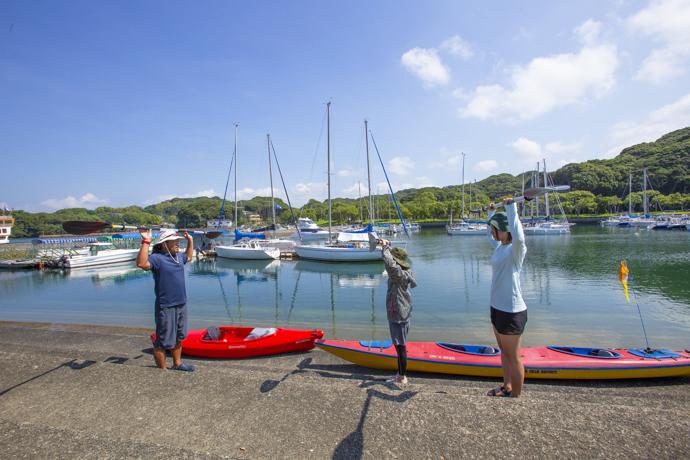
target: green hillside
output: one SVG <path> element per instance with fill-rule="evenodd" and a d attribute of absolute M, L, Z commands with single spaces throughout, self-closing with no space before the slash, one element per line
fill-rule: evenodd
<path fill-rule="evenodd" d="M 653 190 L 649 193 L 653 211 L 690 210 L 690 126 L 667 134 L 653 142 L 639 144 L 625 149 L 616 158 L 569 164 L 549 174 L 557 185 L 571 185 L 572 192 L 559 194 L 565 213 L 573 214 L 614 213 L 627 210 L 628 176 L 633 173 L 633 202 L 635 211 L 641 211 L 642 203 L 641 193 L 642 169 L 647 168 Z M 102 207 L 92 210 L 80 208 L 59 210 L 53 213 L 29 213 L 22 211 L 15 211 L 16 224 L 12 234 L 17 237 L 33 237 L 42 234 L 56 234 L 62 231 L 60 224 L 66 220 L 97 220 L 142 225 L 155 225 L 165 222 L 182 227 L 203 227 L 208 219 L 217 218 L 221 202 L 219 197 L 200 197 L 196 198 L 176 198 L 143 208 L 136 206 L 121 208 Z M 405 217 L 416 219 L 448 219 L 452 208 L 455 216 L 459 215 L 462 197 L 460 184 L 451 186 L 401 190 L 395 194 Z M 469 183 L 465 188 L 466 209 L 476 209 L 502 197 L 519 194 L 522 186 L 522 174 L 514 175 L 504 173 L 490 176 L 473 185 L 472 202 L 469 201 Z M 360 200 L 336 197 L 333 201 L 332 217 L 337 224 L 360 221 Z M 256 197 L 239 202 L 240 224 L 248 221 L 244 214 L 257 214 L 267 221 L 271 213 L 270 197 Z M 295 212 L 322 222 L 327 219 L 327 204 L 313 199 Z M 395 212 L 388 195 L 374 196 L 375 216 L 382 219 L 395 218 Z M 287 203 L 277 198 L 276 203 L 283 209 L 276 212 L 280 221 L 287 224 L 290 220 Z M 234 203 L 226 202 L 225 217 L 233 219 Z M 362 198 L 361 205 L 365 221 L 368 214 L 368 200 Z M 530 177 L 533 171 L 526 171 L 523 176 Z"/>

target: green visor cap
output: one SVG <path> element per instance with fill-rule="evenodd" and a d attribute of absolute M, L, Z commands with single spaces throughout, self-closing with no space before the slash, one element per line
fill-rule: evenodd
<path fill-rule="evenodd" d="M 411 261 L 406 251 L 401 248 L 395 247 L 390 250 L 391 254 L 394 259 L 402 268 L 407 269 L 411 268 Z"/>
<path fill-rule="evenodd" d="M 507 232 L 509 231 L 507 214 L 504 212 L 496 212 L 489 220 L 488 224 L 498 229 L 496 230 Z"/>

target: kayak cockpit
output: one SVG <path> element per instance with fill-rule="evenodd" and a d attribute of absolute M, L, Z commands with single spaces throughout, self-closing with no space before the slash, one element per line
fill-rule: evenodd
<path fill-rule="evenodd" d="M 276 334 L 277 328 L 246 327 L 220 327 L 212 326 L 207 329 L 201 341 L 210 342 L 239 342 L 250 341 L 274 335 Z"/>
<path fill-rule="evenodd" d="M 613 350 L 602 348 L 571 347 L 561 346 L 549 346 L 548 349 L 558 352 L 583 357 L 603 359 L 617 359 L 621 358 L 621 354 Z"/>
<path fill-rule="evenodd" d="M 500 354 L 500 349 L 497 349 L 490 346 L 480 345 L 470 345 L 466 344 L 446 343 L 440 342 L 436 344 L 442 348 L 455 352 L 463 353 L 472 355 L 491 356 L 496 356 Z"/>

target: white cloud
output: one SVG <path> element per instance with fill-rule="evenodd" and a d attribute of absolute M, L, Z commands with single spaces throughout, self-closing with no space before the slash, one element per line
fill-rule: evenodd
<path fill-rule="evenodd" d="M 309 182 L 305 183 L 299 183 L 295 185 L 290 193 L 294 206 L 301 206 L 306 203 L 311 198 L 322 201 L 327 197 L 327 182 Z"/>
<path fill-rule="evenodd" d="M 66 208 L 82 208 L 93 209 L 108 202 L 108 200 L 99 198 L 93 193 L 88 192 L 78 198 L 72 196 L 68 196 L 64 198 L 53 198 L 45 200 L 41 203 L 44 207 L 55 210 Z"/>
<path fill-rule="evenodd" d="M 584 46 L 578 53 L 568 53 L 536 58 L 524 66 L 516 66 L 511 71 L 509 85 L 505 86 L 498 84 L 478 86 L 472 93 L 465 107 L 460 109 L 461 116 L 482 119 L 531 120 L 560 107 L 583 102 L 589 99 L 604 96 L 615 84 L 614 73 L 618 66 L 618 52 L 616 47 L 611 45 Z"/>
<path fill-rule="evenodd" d="M 441 159 L 432 160 L 429 164 L 430 169 L 452 170 L 456 170 L 460 167 L 461 163 L 461 156 L 458 154 L 451 154 L 445 147 L 441 149 Z"/>
<path fill-rule="evenodd" d="M 353 169 L 346 168 L 344 169 L 338 170 L 336 173 L 337 176 L 342 177 L 352 177 L 360 175 L 360 171 Z"/>
<path fill-rule="evenodd" d="M 447 67 L 443 64 L 435 49 L 426 49 L 416 47 L 405 52 L 401 58 L 401 62 L 406 69 L 412 74 L 423 81 L 426 87 L 431 87 L 441 85 L 446 85 L 450 79 L 450 72 Z"/>
<path fill-rule="evenodd" d="M 391 158 L 388 163 L 388 170 L 392 173 L 401 176 L 408 176 L 413 170 L 416 164 L 409 157 L 405 156 Z"/>
<path fill-rule="evenodd" d="M 598 42 L 602 24 L 600 22 L 589 19 L 576 28 L 574 32 L 579 39 L 582 43 L 582 44 L 590 46 L 594 45 Z"/>
<path fill-rule="evenodd" d="M 478 172 L 487 172 L 491 171 L 496 170 L 498 166 L 498 161 L 490 159 L 488 160 L 483 160 L 474 165 L 472 169 Z"/>
<path fill-rule="evenodd" d="M 636 77 L 642 80 L 658 84 L 685 74 L 687 69 L 687 61 L 690 56 L 690 3 L 686 0 L 660 0 L 652 2 L 645 8 L 628 18 L 627 23 L 633 31 L 650 37 L 661 45 L 650 53 L 644 61 Z"/>
<path fill-rule="evenodd" d="M 518 156 L 515 164 L 520 168 L 534 168 L 536 162 L 540 162 L 545 158 L 548 162 L 547 167 L 552 168 L 555 166 L 559 167 L 569 163 L 585 160 L 582 157 L 582 143 L 565 143 L 558 141 L 548 142 L 543 145 L 533 140 L 523 137 L 509 144 L 517 152 Z"/>
<path fill-rule="evenodd" d="M 460 58 L 464 60 L 469 60 L 474 56 L 474 52 L 470 43 L 465 40 L 458 35 L 454 35 L 443 42 L 440 46 L 441 49 L 447 52 L 452 55 Z"/>
<path fill-rule="evenodd" d="M 673 103 L 661 107 L 651 112 L 645 119 L 636 121 L 625 121 L 615 124 L 609 131 L 609 136 L 614 146 L 607 150 L 606 157 L 614 157 L 624 148 L 640 143 L 653 141 L 667 133 L 690 125 L 690 92 Z"/>
<path fill-rule="evenodd" d="M 536 142 L 525 137 L 521 137 L 510 144 L 517 153 L 525 160 L 539 160 L 542 156 L 542 149 L 540 145 Z"/>

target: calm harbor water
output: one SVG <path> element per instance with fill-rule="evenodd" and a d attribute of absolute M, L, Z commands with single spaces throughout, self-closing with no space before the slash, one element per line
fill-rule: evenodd
<path fill-rule="evenodd" d="M 524 296 L 529 309 L 529 320 L 524 339 L 527 345 L 559 344 L 564 345 L 635 346 L 644 345 L 635 299 L 639 303 L 652 346 L 690 348 L 690 232 L 655 232 L 627 229 L 604 229 L 592 226 L 575 226 L 571 235 L 527 236 L 528 251 L 522 275 Z M 384 302 L 387 281 L 382 264 L 330 264 L 307 261 L 242 262 L 221 259 L 187 264 L 187 283 L 191 328 L 224 324 L 322 328 L 330 338 L 382 339 L 388 336 Z M 419 286 L 413 292 L 414 307 L 410 335 L 412 340 L 439 340 L 486 344 L 493 341 L 488 311 L 491 249 L 484 236 L 451 237 L 439 230 L 426 230 L 414 236 L 408 244 Z M 150 274 L 129 265 L 77 270 L 69 272 L 31 271 L 0 272 L 0 320 L 121 325 L 153 327 L 153 282 Z M 620 259 L 627 259 L 632 277 L 631 303 L 627 303 L 617 277 Z"/>

